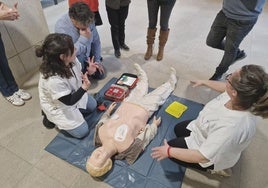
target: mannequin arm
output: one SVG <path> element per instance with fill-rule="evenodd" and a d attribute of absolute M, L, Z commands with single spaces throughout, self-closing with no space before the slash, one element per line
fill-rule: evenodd
<path fill-rule="evenodd" d="M 157 118 L 154 116 L 153 122 L 149 125 L 149 124 L 146 125 L 144 131 L 143 131 L 136 137 L 142 140 L 143 141 L 143 145 L 142 146 L 144 150 L 145 148 L 151 141 L 155 136 L 157 133 L 157 129 L 161 122 L 161 117 Z"/>
<path fill-rule="evenodd" d="M 103 123 L 109 119 L 112 112 L 116 105 L 116 102 L 113 102 L 108 108 L 106 112 L 102 115 L 99 121 L 98 125 L 101 123 Z"/>
<path fill-rule="evenodd" d="M 152 123 L 151 125 L 147 124 L 144 131 L 137 136 L 137 138 L 141 139 L 143 142 L 143 146 L 142 144 L 143 151 L 145 148 L 151 141 L 155 136 L 157 132 L 157 127 L 156 125 Z"/>

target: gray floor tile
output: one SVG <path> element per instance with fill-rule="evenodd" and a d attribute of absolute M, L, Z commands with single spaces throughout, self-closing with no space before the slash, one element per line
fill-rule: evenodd
<path fill-rule="evenodd" d="M 85 173 L 80 173 L 80 174 L 76 179 L 70 188 L 90 188 L 88 187 L 96 188 L 94 187 L 99 188 L 108 188 L 112 186 L 109 186 L 109 185 L 102 182 L 89 176 L 89 174 Z"/>
<path fill-rule="evenodd" d="M 114 57 L 109 25 L 104 4 L 104 1 L 100 1 L 100 11 L 104 25 L 97 27 L 101 39 L 103 62 L 108 72 L 107 77 L 103 80 L 97 82 L 93 81 L 90 93 L 97 92 L 111 77 L 118 77 L 125 72 L 136 73 L 132 65 L 137 62 L 147 71 L 150 87 L 157 87 L 169 78 L 169 66 L 174 67 L 177 71 L 178 82 L 174 94 L 180 97 L 184 97 L 204 104 L 218 94 L 204 87 L 194 88 L 190 85 L 190 80 L 210 78 L 222 58 L 223 52 L 207 47 L 205 42 L 209 29 L 214 18 L 221 7 L 222 0 L 206 0 L 200 1 L 188 0 L 186 1 L 177 1 L 170 19 L 170 36 L 165 49 L 164 60 L 160 62 L 155 60 L 158 44 L 158 38 L 156 37 L 153 57 L 147 62 L 143 58 L 146 47 L 147 10 L 146 1 L 132 1 L 126 25 L 126 41 L 132 50 L 127 52 L 122 51 L 122 58 L 118 59 Z M 0 105 L 5 107 L 0 109 L 1 124 L 0 129 L 0 187 L 32 188 L 30 187 L 75 188 L 98 187 L 109 187 L 106 183 L 97 181 L 81 170 L 44 151 L 44 147 L 49 143 L 56 134 L 56 130 L 48 130 L 42 127 L 37 87 L 39 74 L 37 72 L 23 85 L 34 97 L 22 107 L 15 107 L 9 104 L 4 98 L 0 97 Z M 257 133 L 253 141 L 242 155 L 240 160 L 233 168 L 233 176 L 229 178 L 223 178 L 188 169 L 183 182 L 182 188 L 236 188 L 267 187 L 268 183 L 266 176 L 268 172 L 268 153 L 265 149 L 268 138 L 268 121 L 260 120 L 258 124 Z M 245 49 L 248 56 L 230 67 L 230 72 L 246 64 L 255 63 L 268 68 L 267 55 L 268 34 L 267 30 L 268 4 L 260 17 L 258 22 L 252 31 L 241 44 L 241 48 Z M 50 6 L 44 9 L 50 32 L 53 32 L 56 20 L 69 9 L 65 0 L 56 5 Z"/>
<path fill-rule="evenodd" d="M 0 146 L 0 167 L 1 165 L 0 172 L 0 183 L 1 187 L 6 188 L 12 188 L 29 173 L 32 167 L 31 164 L 28 163 L 22 159 L 17 156 L 13 153 Z"/>
<path fill-rule="evenodd" d="M 49 131 L 44 128 L 41 123 L 41 118 L 38 118 L 30 124 L 26 125 L 2 138 L 0 139 L 1 145 L 5 146 L 8 150 L 12 152 L 29 163 L 34 165 L 35 163 L 39 161 L 46 151 L 44 151 L 45 146 L 54 138 L 57 132 L 54 130 L 49 130 Z"/>
<path fill-rule="evenodd" d="M 34 166 L 44 173 L 49 176 L 53 177 L 62 184 L 66 186 L 66 187 L 70 187 L 75 180 L 77 179 L 80 174 L 87 174 L 88 177 L 90 175 L 78 168 L 75 168 L 74 166 L 47 152 L 42 156 L 42 159 Z"/>
<path fill-rule="evenodd" d="M 30 172 L 25 176 L 23 180 L 18 183 L 14 188 L 52 188 L 67 188 L 67 187 L 63 185 L 52 177 L 49 176 L 45 174 L 39 170 L 35 168 L 32 168 Z"/>

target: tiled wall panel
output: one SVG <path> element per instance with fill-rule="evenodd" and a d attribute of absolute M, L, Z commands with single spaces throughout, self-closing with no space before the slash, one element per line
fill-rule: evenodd
<path fill-rule="evenodd" d="M 18 8 L 20 16 L 19 20 L 13 21 L 1 21 L 0 26 L 0 31 L 5 45 L 6 51 L 7 56 L 14 76 L 19 84 L 23 83 L 29 76 L 33 71 L 37 69 L 40 64 L 40 60 L 35 57 L 34 46 L 41 43 L 49 32 L 48 28 L 43 12 L 40 1 L 36 0 L 3 0 L 4 3 L 12 7 L 15 2 L 18 2 Z"/>

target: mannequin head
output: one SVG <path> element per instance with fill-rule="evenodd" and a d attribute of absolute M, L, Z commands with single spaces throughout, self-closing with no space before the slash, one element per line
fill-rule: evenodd
<path fill-rule="evenodd" d="M 108 152 L 107 152 L 103 146 L 96 148 L 92 153 L 90 157 L 87 159 L 86 168 L 89 174 L 94 177 L 98 177 L 103 175 L 107 173 L 112 167 L 112 160 L 109 158 L 111 157 Z"/>

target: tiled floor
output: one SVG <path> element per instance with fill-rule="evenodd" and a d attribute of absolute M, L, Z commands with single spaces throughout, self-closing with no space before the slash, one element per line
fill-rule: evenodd
<path fill-rule="evenodd" d="M 100 0 L 100 11 L 105 25 L 98 27 L 102 43 L 104 63 L 108 71 L 107 79 L 93 83 L 91 93 L 96 92 L 107 80 L 124 72 L 134 72 L 132 64 L 137 61 L 147 71 L 150 82 L 150 86 L 155 87 L 162 83 L 168 76 L 170 65 L 176 68 L 179 81 L 174 93 L 178 96 L 205 103 L 217 94 L 205 88 L 191 88 L 189 81 L 193 79 L 206 79 L 212 75 L 222 56 L 222 52 L 205 46 L 205 41 L 210 25 L 221 6 L 222 0 L 198 0 L 177 1 L 170 20 L 170 36 L 165 51 L 164 61 L 157 62 L 154 57 L 149 61 L 144 61 L 143 57 L 146 47 L 145 39 L 146 39 L 147 16 L 146 1 L 136 0 L 131 3 L 129 14 L 126 24 L 126 42 L 132 49 L 128 52 L 122 52 L 122 58 L 118 60 L 114 57 L 104 2 Z M 13 107 L 4 99 L 0 96 L 0 116 L 1 120 L 0 133 L 0 188 L 75 188 L 98 187 L 108 187 L 108 185 L 92 179 L 88 174 L 44 151 L 44 147 L 52 140 L 57 133 L 55 130 L 48 130 L 42 127 L 37 87 L 38 81 L 38 72 L 22 86 L 33 94 L 33 98 L 22 107 Z M 268 132 L 267 121 L 260 120 L 255 138 L 242 156 L 239 162 L 233 169 L 233 176 L 229 178 L 221 178 L 192 170 L 187 170 L 183 183 L 183 188 L 212 188 L 216 187 L 227 188 L 250 188 L 254 187 L 261 188 L 268 187 L 268 154 L 267 150 Z M 267 5 L 258 22 L 252 32 L 246 38 L 240 46 L 247 52 L 248 57 L 230 67 L 230 72 L 246 64 L 254 63 L 264 66 L 268 71 L 267 54 L 268 34 L 267 30 L 268 8 Z M 53 32 L 54 23 L 61 14 L 67 11 L 67 2 L 63 1 L 56 5 L 51 6 L 44 9 L 50 31 Z"/>

